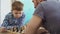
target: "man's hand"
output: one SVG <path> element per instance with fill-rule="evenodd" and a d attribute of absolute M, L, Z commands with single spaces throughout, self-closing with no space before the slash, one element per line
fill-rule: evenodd
<path fill-rule="evenodd" d="M 48 30 L 41 28 L 43 29 L 38 29 L 37 32 L 37 34 L 50 34 L 48 31 Z"/>

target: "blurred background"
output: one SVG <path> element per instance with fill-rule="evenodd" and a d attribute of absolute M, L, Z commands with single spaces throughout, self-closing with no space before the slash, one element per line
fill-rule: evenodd
<path fill-rule="evenodd" d="M 11 4 L 15 1 L 21 1 L 24 5 L 24 10 L 23 10 L 26 16 L 25 19 L 24 24 L 28 23 L 32 16 L 34 12 L 34 3 L 33 5 L 32 0 L 0 0 L 0 16 L 1 14 L 0 19 L 0 27 L 1 25 L 2 24 L 6 14 L 10 12 L 11 12 Z M 59 1 L 60 1 L 60 0 L 57 0 Z"/>
<path fill-rule="evenodd" d="M 33 12 L 34 14 L 34 3 L 33 5 L 32 0 L 0 0 L 0 8 L 1 6 L 0 11 L 1 15 L 0 13 L 1 17 L 0 15 L 0 27 L 1 25 L 2 24 L 6 14 L 9 14 L 7 13 L 11 12 L 11 4 L 15 1 L 21 1 L 24 5 L 24 10 L 23 10 L 26 16 L 25 19 L 24 24 L 29 23 L 27 22 L 31 19 Z"/>

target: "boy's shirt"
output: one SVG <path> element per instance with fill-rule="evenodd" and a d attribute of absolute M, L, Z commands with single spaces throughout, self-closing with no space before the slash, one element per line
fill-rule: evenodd
<path fill-rule="evenodd" d="M 4 27 L 8 28 L 7 29 L 11 28 L 15 26 L 21 28 L 19 27 L 23 26 L 25 16 L 24 12 L 23 15 L 18 19 L 14 18 L 12 14 L 12 12 L 11 12 L 7 14 L 1 26 Z"/>

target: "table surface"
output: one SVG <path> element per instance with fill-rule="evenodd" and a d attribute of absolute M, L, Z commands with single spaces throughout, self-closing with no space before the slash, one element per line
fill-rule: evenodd
<path fill-rule="evenodd" d="M 0 32 L 0 34 L 21 34 L 18 32 L 6 31 L 8 32 Z"/>

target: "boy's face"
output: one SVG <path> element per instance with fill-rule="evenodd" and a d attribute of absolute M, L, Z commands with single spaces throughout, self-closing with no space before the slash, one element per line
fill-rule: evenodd
<path fill-rule="evenodd" d="M 14 17 L 16 18 L 20 18 L 22 15 L 23 11 L 21 11 L 13 10 L 12 12 Z"/>

